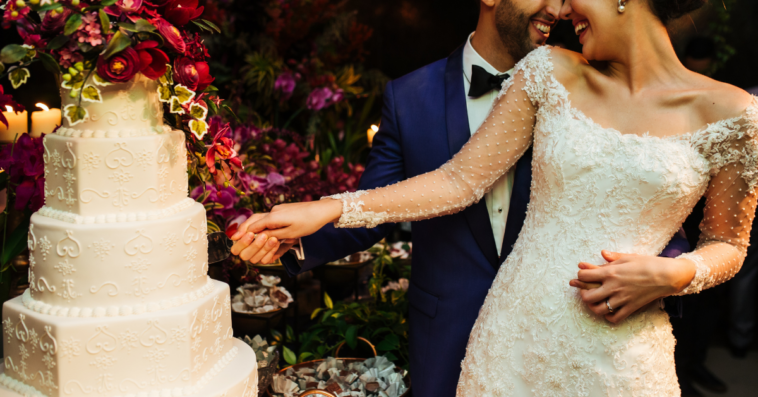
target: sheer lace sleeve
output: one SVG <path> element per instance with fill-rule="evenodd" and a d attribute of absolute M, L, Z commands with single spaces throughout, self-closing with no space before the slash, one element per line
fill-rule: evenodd
<path fill-rule="evenodd" d="M 382 223 L 421 220 L 457 212 L 480 200 L 495 181 L 510 169 L 524 153 L 531 143 L 538 108 L 543 100 L 545 90 L 552 68 L 548 49 L 538 49 L 531 53 L 515 66 L 513 77 L 504 82 L 500 93 L 488 117 L 472 137 L 454 157 L 438 169 L 383 188 L 336 195 L 327 198 L 343 200 L 343 211 L 335 227 L 374 227 Z"/>
<path fill-rule="evenodd" d="M 746 116 L 713 133 L 697 138 L 696 145 L 711 163 L 711 180 L 705 195 L 706 201 L 703 220 L 700 225 L 701 234 L 699 242 L 695 251 L 680 256 L 696 263 L 696 274 L 689 286 L 677 295 L 697 293 L 705 289 L 713 287 L 730 279 L 739 271 L 745 258 L 756 208 L 758 179 L 758 98 L 754 98 L 753 104 L 746 112 Z"/>

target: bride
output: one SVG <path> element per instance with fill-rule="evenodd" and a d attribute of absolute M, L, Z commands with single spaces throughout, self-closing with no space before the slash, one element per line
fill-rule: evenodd
<path fill-rule="evenodd" d="M 680 393 L 674 369 L 674 340 L 667 314 L 651 303 L 667 295 L 696 293 L 728 280 L 742 267 L 755 210 L 758 173 L 758 99 L 738 89 L 686 70 L 677 58 L 663 23 L 703 4 L 703 0 L 565 0 L 560 16 L 572 22 L 583 46 L 582 55 L 546 46 L 535 50 L 516 65 L 513 78 L 506 81 L 485 123 L 453 159 L 436 170 L 381 189 L 336 195 L 318 202 L 282 205 L 244 225 L 252 233 L 263 232 L 279 241 L 309 235 L 331 221 L 340 227 L 373 227 L 381 223 L 418 220 L 454 213 L 481 199 L 489 187 L 515 163 L 531 144 L 534 152 L 531 202 L 522 232 L 491 288 L 470 337 L 458 387 L 458 396 L 676 396 Z M 703 195 L 707 198 L 700 242 L 694 252 L 673 259 L 656 257 Z"/>

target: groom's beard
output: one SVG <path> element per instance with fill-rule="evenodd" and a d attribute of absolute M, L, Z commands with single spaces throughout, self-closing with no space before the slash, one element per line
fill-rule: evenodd
<path fill-rule="evenodd" d="M 527 15 L 509 0 L 503 0 L 496 9 L 496 27 L 502 43 L 513 60 L 517 62 L 523 58 L 530 52 L 539 46 L 532 42 L 530 35 L 531 16 Z"/>

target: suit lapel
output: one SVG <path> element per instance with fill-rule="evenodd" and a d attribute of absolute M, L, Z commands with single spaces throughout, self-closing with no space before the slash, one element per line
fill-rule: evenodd
<path fill-rule="evenodd" d="M 456 154 L 471 137 L 463 80 L 463 45 L 450 55 L 447 62 L 445 77 L 445 92 L 446 120 L 450 157 Z M 499 258 L 485 201 L 483 198 L 480 202 L 467 209 L 463 212 L 467 219 L 468 224 L 480 248 L 495 269 L 499 268 Z"/>

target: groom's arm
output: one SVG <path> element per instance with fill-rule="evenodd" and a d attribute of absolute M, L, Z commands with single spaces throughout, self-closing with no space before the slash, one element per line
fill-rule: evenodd
<path fill-rule="evenodd" d="M 359 228 L 353 229 L 337 229 L 331 223 L 316 233 L 301 239 L 301 245 L 306 259 L 298 261 L 294 254 L 288 253 L 282 256 L 281 260 L 288 272 L 293 275 L 311 270 L 316 267 L 341 258 L 356 252 L 368 249 L 390 233 L 394 229 L 395 224 L 383 224 L 376 228 L 370 229 Z M 386 186 L 406 179 L 400 135 L 396 118 L 393 82 L 388 82 L 385 89 L 381 123 L 378 131 L 374 137 L 372 147 L 366 167 L 359 184 L 359 190 L 363 190 Z"/>

